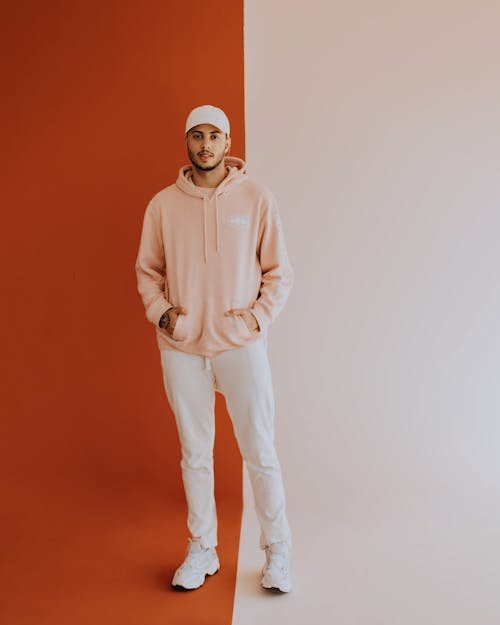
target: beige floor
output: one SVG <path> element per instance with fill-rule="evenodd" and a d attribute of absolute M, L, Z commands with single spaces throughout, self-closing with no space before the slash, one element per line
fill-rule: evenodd
<path fill-rule="evenodd" d="M 314 625 L 326 623 L 333 625 L 496 625 L 500 622 L 500 510 L 497 493 L 476 491 L 467 495 L 428 492 L 417 496 L 377 498 L 376 493 L 369 497 L 331 501 L 330 509 L 314 510 L 294 500 L 289 506 L 289 514 L 294 534 L 293 570 L 294 590 L 288 595 L 277 596 L 258 589 L 258 572 L 263 559 L 258 547 L 258 528 L 252 503 L 246 505 L 243 519 L 233 620 L 233 625 L 278 624 Z M 245 500 L 251 502 L 249 486 L 245 475 Z"/>

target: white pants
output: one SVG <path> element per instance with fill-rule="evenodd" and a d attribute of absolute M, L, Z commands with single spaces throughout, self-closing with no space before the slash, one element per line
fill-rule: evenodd
<path fill-rule="evenodd" d="M 285 497 L 280 467 L 274 444 L 274 401 L 271 374 L 267 353 L 267 340 L 263 337 L 243 347 L 232 349 L 212 358 L 170 350 L 160 350 L 165 390 L 176 421 L 182 452 L 181 466 L 183 482 L 188 506 L 188 528 L 193 537 L 200 537 L 203 546 L 212 547 L 217 546 L 217 521 L 214 494 L 213 451 L 215 429 L 214 406 L 216 389 L 224 395 L 238 445 L 250 477 L 260 529 L 260 547 L 279 541 L 292 542 L 285 510 Z"/>

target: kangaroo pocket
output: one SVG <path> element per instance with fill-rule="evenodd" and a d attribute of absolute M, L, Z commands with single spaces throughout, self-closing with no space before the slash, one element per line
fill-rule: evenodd
<path fill-rule="evenodd" d="M 241 339 L 245 339 L 251 336 L 252 334 L 245 321 L 241 316 L 236 315 L 234 316 L 226 316 L 225 318 L 229 320 L 229 333 L 235 341 L 240 341 Z"/>
<path fill-rule="evenodd" d="M 205 346 L 209 349 L 227 349 L 244 345 L 252 338 L 252 333 L 247 326 L 244 320 L 238 316 L 227 316 L 223 311 L 207 318 L 202 340 Z"/>
<path fill-rule="evenodd" d="M 255 337 L 256 333 L 249 329 L 242 317 L 225 315 L 223 311 L 206 311 L 204 317 L 193 312 L 178 316 L 172 335 L 168 337 L 169 342 L 178 346 L 178 348 L 192 353 L 210 354 L 246 345 Z"/>
<path fill-rule="evenodd" d="M 205 321 L 198 310 L 194 306 L 192 311 L 188 310 L 186 314 L 179 315 L 178 322 L 174 329 L 173 335 L 173 339 L 188 346 L 198 344 L 204 333 L 204 329 Z"/>
<path fill-rule="evenodd" d="M 182 341 L 186 339 L 185 331 L 183 330 L 184 322 L 186 315 L 180 314 L 177 318 L 172 335 L 172 338 L 176 341 Z"/>

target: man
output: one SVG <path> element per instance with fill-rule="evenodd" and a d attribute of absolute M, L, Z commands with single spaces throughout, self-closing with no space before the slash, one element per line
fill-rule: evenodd
<path fill-rule="evenodd" d="M 293 282 L 293 272 L 288 259 L 277 206 L 270 191 L 247 175 L 245 164 L 241 159 L 228 156 L 231 144 L 229 120 L 221 109 L 205 104 L 192 110 L 186 121 L 186 145 L 191 164 L 181 168 L 176 182 L 157 193 L 147 206 L 136 265 L 138 288 L 146 310 L 146 318 L 155 325 L 166 393 L 176 421 L 182 451 L 181 468 L 188 509 L 188 528 L 191 534 L 184 561 L 174 574 L 172 585 L 179 589 L 193 589 L 203 585 L 206 576 L 218 571 L 216 510 L 214 496 L 213 455 L 214 431 L 214 392 L 219 390 L 224 396 L 239 447 L 250 477 L 261 534 L 260 545 L 267 555 L 260 582 L 264 588 L 284 592 L 291 591 L 290 556 L 291 536 L 285 510 L 285 498 L 280 467 L 274 444 L 274 405 L 271 375 L 267 353 L 267 330 L 284 306 Z"/>

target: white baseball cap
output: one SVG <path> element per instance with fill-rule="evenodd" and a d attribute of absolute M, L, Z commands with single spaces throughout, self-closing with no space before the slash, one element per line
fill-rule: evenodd
<path fill-rule="evenodd" d="M 186 133 L 195 126 L 202 124 L 209 124 L 214 126 L 228 135 L 230 134 L 230 126 L 229 121 L 225 113 L 219 108 L 209 105 L 203 105 L 195 108 L 190 112 L 187 118 L 185 131 Z"/>

